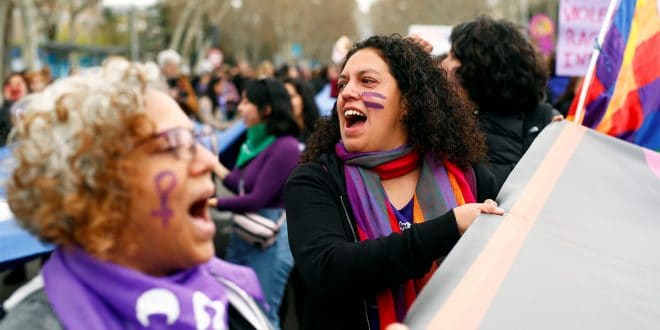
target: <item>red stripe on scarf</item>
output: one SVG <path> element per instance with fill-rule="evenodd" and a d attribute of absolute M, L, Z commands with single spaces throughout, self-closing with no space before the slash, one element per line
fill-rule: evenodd
<path fill-rule="evenodd" d="M 387 289 L 379 293 L 378 293 L 376 298 L 378 307 L 379 321 L 381 330 L 385 330 L 386 327 L 391 324 L 397 322 L 394 303 L 392 294 L 390 289 Z"/>
<path fill-rule="evenodd" d="M 369 238 L 367 234 L 358 226 L 356 226 L 358 231 L 359 240 L 362 241 L 368 240 Z"/>
<path fill-rule="evenodd" d="M 407 280 L 397 286 L 396 290 L 402 289 L 403 301 L 395 301 L 395 294 L 390 287 L 376 294 L 375 298 L 378 308 L 379 329 L 384 329 L 390 324 L 403 321 L 397 318 L 397 311 L 404 307 L 404 316 L 415 300 L 417 295 L 438 267 L 438 262 L 433 262 L 431 268 L 422 278 Z M 379 176 L 381 180 L 392 179 L 406 174 L 420 167 L 421 158 L 418 153 L 413 151 L 397 159 L 392 160 L 370 169 Z M 456 197 L 457 201 L 474 202 L 475 198 L 463 171 L 449 161 L 444 161 L 444 165 L 447 171 L 451 176 L 450 183 L 452 187 L 452 193 L 461 195 Z M 392 233 L 401 234 L 399 223 L 392 205 L 386 199 L 386 206 L 387 219 Z M 414 198 L 413 223 L 424 222 L 424 217 L 418 201 Z M 365 231 L 358 225 L 358 235 L 361 242 L 371 239 Z M 396 298 L 400 294 L 396 292 Z M 338 149 L 339 154 L 341 150 L 345 149 Z"/>
<path fill-rule="evenodd" d="M 393 233 L 398 233 L 400 234 L 401 232 L 397 218 L 393 211 L 391 203 L 386 203 L 386 207 L 388 215 L 390 226 Z"/>
<path fill-rule="evenodd" d="M 422 278 L 416 279 L 414 281 L 414 288 L 416 293 L 420 292 L 429 280 L 430 280 L 434 273 L 439 267 L 438 263 L 434 261 L 432 264 L 431 268 Z"/>
<path fill-rule="evenodd" d="M 387 162 L 371 169 L 380 176 L 381 180 L 385 180 L 394 178 L 399 177 L 406 174 L 419 167 L 420 163 L 420 157 L 418 153 L 413 151 L 404 156 L 392 161 Z"/>
<path fill-rule="evenodd" d="M 418 291 L 416 290 L 414 281 L 409 280 L 404 283 L 404 303 L 406 312 L 407 312 L 414 301 L 415 301 L 417 294 Z"/>
<path fill-rule="evenodd" d="M 456 180 L 458 184 L 464 199 L 466 203 L 475 203 L 476 199 L 468 183 L 462 170 L 452 163 L 444 159 L 443 164 L 448 171 L 453 175 Z"/>
<path fill-rule="evenodd" d="M 391 289 L 386 289 L 376 294 L 376 301 L 378 306 L 379 324 L 381 330 L 383 330 L 389 325 L 396 322 L 403 321 L 397 319 L 396 306 L 395 307 L 394 297 Z M 393 233 L 401 234 L 401 231 L 397 219 L 391 204 L 387 202 L 386 208 L 390 226 Z M 408 290 L 408 283 L 412 281 L 406 281 L 404 284 L 404 302 L 407 310 L 409 306 L 407 301 L 414 301 L 416 294 Z"/>

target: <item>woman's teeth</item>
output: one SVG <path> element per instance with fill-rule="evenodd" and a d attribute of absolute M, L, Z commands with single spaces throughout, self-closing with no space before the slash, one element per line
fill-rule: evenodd
<path fill-rule="evenodd" d="M 344 115 L 348 117 L 349 116 L 360 116 L 364 117 L 365 115 L 362 113 L 356 110 L 349 110 L 345 111 Z"/>

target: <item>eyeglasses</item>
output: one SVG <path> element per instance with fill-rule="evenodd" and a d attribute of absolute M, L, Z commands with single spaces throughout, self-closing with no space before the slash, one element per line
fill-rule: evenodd
<path fill-rule="evenodd" d="M 136 146 L 142 145 L 151 141 L 159 141 L 160 143 L 155 148 L 154 153 L 170 153 L 180 160 L 190 160 L 195 157 L 198 143 L 208 149 L 213 146 L 214 135 L 212 130 L 202 130 L 196 131 L 192 129 L 184 127 L 176 127 L 155 134 L 137 143 Z"/>

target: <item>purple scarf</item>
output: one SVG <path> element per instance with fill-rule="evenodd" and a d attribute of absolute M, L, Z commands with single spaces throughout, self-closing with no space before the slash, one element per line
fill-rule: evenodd
<path fill-rule="evenodd" d="M 335 149 L 337 155 L 344 163 L 348 199 L 353 209 L 356 222 L 360 231 L 370 239 L 386 236 L 392 233 L 392 229 L 389 214 L 391 214 L 390 205 L 378 175 L 369 169 L 400 158 L 414 150 L 409 144 L 385 152 L 352 153 L 346 150 L 341 142 L 336 144 Z M 419 180 L 415 195 L 418 201 L 425 220 L 435 218 L 451 210 L 458 205 L 446 169 L 427 156 L 423 158 Z"/>
<path fill-rule="evenodd" d="M 196 329 L 200 328 L 227 329 L 227 294 L 224 286 L 218 282 L 218 278 L 224 278 L 234 283 L 259 302 L 263 302 L 263 295 L 254 272 L 248 268 L 231 264 L 215 258 L 204 264 L 166 277 L 155 277 L 108 262 L 99 260 L 78 249 L 68 249 L 58 248 L 43 268 L 46 295 L 58 318 L 66 329 L 140 329 L 151 328 Z"/>
<path fill-rule="evenodd" d="M 409 170 L 403 159 L 415 150 L 408 144 L 388 151 L 364 153 L 350 153 L 341 142 L 336 144 L 335 149 L 337 156 L 344 161 L 345 177 L 348 197 L 358 229 L 358 235 L 361 241 L 375 239 L 389 235 L 394 232 L 400 232 L 398 221 L 407 221 L 400 212 L 395 212 L 382 186 L 380 176 L 377 172 L 386 164 L 391 168 L 404 167 Z M 444 166 L 438 165 L 430 156 L 423 158 L 420 169 L 420 176 L 413 199 L 413 222 L 418 223 L 440 216 L 458 205 L 447 171 Z M 373 326 L 383 328 L 392 322 L 403 321 L 408 309 L 417 296 L 417 288 L 421 288 L 437 266 L 435 264 L 422 280 L 408 280 L 385 289 L 370 297 L 366 297 L 370 305 L 377 304 L 377 309 L 368 310 L 369 323 Z"/>

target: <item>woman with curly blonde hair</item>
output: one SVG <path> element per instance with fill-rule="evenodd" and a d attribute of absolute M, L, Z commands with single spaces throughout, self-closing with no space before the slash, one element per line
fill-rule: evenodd
<path fill-rule="evenodd" d="M 162 91 L 157 68 L 116 58 L 106 62 L 103 67 L 85 75 L 64 79 L 22 104 L 22 119 L 15 128 L 17 166 L 8 184 L 8 198 L 11 209 L 24 227 L 43 240 L 54 243 L 57 247 L 35 282 L 21 293 L 26 296 L 11 308 L 0 329 L 30 328 L 105 329 L 170 327 L 179 329 L 224 328 L 250 324 L 255 328 L 270 328 L 253 299 L 264 300 L 257 279 L 252 270 L 215 259 L 213 241 L 216 226 L 209 216 L 207 201 L 215 192 L 210 173 L 218 162 L 213 155 L 199 145 L 191 122 L 174 100 Z"/>

